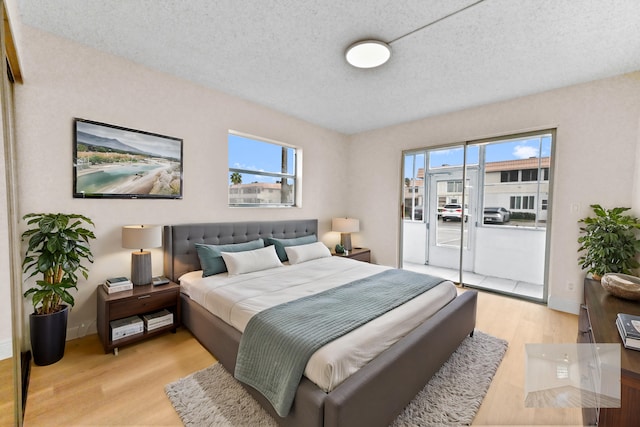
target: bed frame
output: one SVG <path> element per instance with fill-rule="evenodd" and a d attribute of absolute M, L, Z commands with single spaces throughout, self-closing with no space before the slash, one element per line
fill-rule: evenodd
<path fill-rule="evenodd" d="M 304 376 L 299 385 L 291 411 L 286 418 L 279 417 L 265 398 L 252 387 L 242 384 L 248 391 L 281 426 L 327 427 L 388 426 L 424 386 L 468 335 L 473 335 L 476 316 L 477 292 L 467 290 L 426 321 L 344 381 L 330 393 L 325 393 Z M 185 272 L 201 269 L 195 248 L 195 243 L 216 244 L 242 243 L 263 237 L 291 238 L 317 234 L 317 220 L 291 220 L 235 223 L 213 223 L 170 225 L 164 227 L 164 274 L 174 282 Z M 181 322 L 217 359 L 233 375 L 241 333 L 185 296 L 181 295 Z"/>

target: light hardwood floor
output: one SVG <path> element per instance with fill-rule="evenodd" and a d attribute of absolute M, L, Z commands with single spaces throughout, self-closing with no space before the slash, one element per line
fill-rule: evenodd
<path fill-rule="evenodd" d="M 25 426 L 130 425 L 154 425 L 179 426 L 181 423 L 164 392 L 164 385 L 212 364 L 215 360 L 186 330 L 181 329 L 175 334 L 166 334 L 144 342 L 121 348 L 118 356 L 104 353 L 96 334 L 68 342 L 64 358 L 58 363 L 44 367 L 33 366 L 25 417 Z M 477 329 L 509 341 L 509 349 L 472 425 L 581 425 L 581 413 L 579 409 L 536 409 L 524 407 L 524 343 L 575 343 L 577 328 L 577 316 L 554 311 L 542 306 L 482 292 L 479 296 Z"/>
<path fill-rule="evenodd" d="M 14 407 L 13 376 L 13 358 L 9 358 L 0 361 L 0 426 L 9 426 L 13 424 L 15 419 L 14 416 Z"/>

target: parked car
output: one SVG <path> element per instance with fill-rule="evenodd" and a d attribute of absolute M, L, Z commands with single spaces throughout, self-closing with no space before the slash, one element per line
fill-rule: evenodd
<path fill-rule="evenodd" d="M 505 223 L 510 221 L 510 217 L 511 213 L 506 208 L 500 207 L 484 207 L 484 214 L 483 219 L 484 223 Z"/>
<path fill-rule="evenodd" d="M 448 221 L 453 220 L 460 221 L 463 215 L 462 210 L 462 204 L 446 204 L 443 208 L 441 216 L 443 221 Z M 465 223 L 468 219 L 468 211 L 466 205 L 464 215 Z"/>
<path fill-rule="evenodd" d="M 414 220 L 419 221 L 421 221 L 423 218 L 423 207 L 421 206 L 416 206 L 414 209 Z"/>

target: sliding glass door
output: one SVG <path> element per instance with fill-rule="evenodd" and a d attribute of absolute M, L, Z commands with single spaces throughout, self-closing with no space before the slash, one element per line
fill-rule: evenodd
<path fill-rule="evenodd" d="M 441 275 L 467 286 L 477 287 L 539 301 L 545 301 L 546 246 L 551 204 L 550 183 L 552 171 L 553 130 L 471 142 L 454 146 L 416 150 L 404 153 L 403 170 L 404 205 L 402 255 L 403 267 L 421 270 Z"/>

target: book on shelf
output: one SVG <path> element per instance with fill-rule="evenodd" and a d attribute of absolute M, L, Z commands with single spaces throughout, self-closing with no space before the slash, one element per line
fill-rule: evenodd
<path fill-rule="evenodd" d="M 616 319 L 616 325 L 622 340 L 624 347 L 628 349 L 640 350 L 640 339 L 638 338 L 632 337 L 628 335 L 624 324 L 619 315 Z"/>
<path fill-rule="evenodd" d="M 128 284 L 132 284 L 132 282 L 126 277 L 115 277 L 113 278 L 109 278 L 104 282 L 109 286 L 116 286 Z"/>
<path fill-rule="evenodd" d="M 618 313 L 617 317 L 620 321 L 621 325 L 624 329 L 626 336 L 633 338 L 640 339 L 640 316 L 623 313 Z"/>
<path fill-rule="evenodd" d="M 164 309 L 159 311 L 145 314 L 142 316 L 146 330 L 149 331 L 170 325 L 173 325 L 174 321 L 172 312 L 166 309 Z"/>
<path fill-rule="evenodd" d="M 173 325 L 173 319 L 165 321 L 151 324 L 145 324 L 145 327 L 147 331 L 151 331 L 160 328 L 168 326 Z"/>
<path fill-rule="evenodd" d="M 133 287 L 132 283 L 125 284 L 114 286 L 110 286 L 105 283 L 102 285 L 105 291 L 109 294 L 120 292 L 122 291 L 131 290 Z"/>

